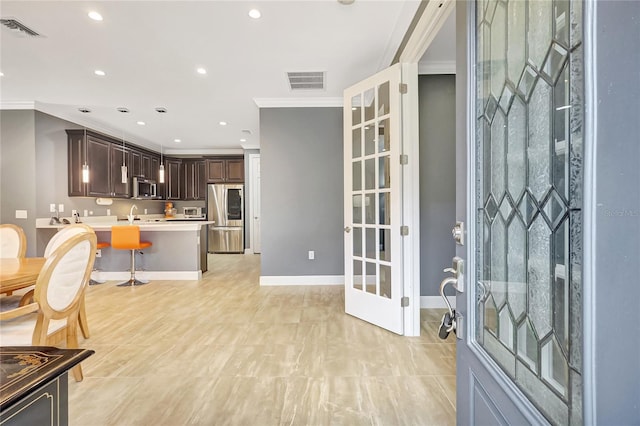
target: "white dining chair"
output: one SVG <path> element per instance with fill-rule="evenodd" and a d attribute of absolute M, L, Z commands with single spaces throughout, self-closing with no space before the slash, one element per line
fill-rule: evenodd
<path fill-rule="evenodd" d="M 13 224 L 2 224 L 0 227 L 0 258 L 20 258 L 25 257 L 27 247 L 26 238 L 24 231 L 21 227 Z"/>
<path fill-rule="evenodd" d="M 78 319 L 81 303 L 84 297 L 84 290 L 89 280 L 96 252 L 96 234 L 84 232 L 69 238 L 50 254 L 45 263 L 36 282 L 33 303 L 8 311 L 0 312 L 0 341 L 2 346 L 57 346 L 61 343 L 65 343 L 67 348 L 72 349 L 78 348 L 78 339 L 77 335 Z M 76 381 L 81 381 L 83 377 L 80 364 L 72 369 Z"/>

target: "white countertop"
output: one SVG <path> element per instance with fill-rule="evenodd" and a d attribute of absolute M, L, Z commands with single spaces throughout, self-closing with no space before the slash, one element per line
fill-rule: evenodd
<path fill-rule="evenodd" d="M 148 219 L 142 218 L 139 220 L 135 220 L 133 225 L 141 227 L 141 231 L 198 231 L 205 225 L 213 224 L 213 221 L 201 220 L 181 220 L 181 218 L 173 218 L 167 221 L 162 218 L 152 218 Z M 81 222 L 91 227 L 96 231 L 110 231 L 112 226 L 129 226 L 128 220 L 117 220 L 116 216 L 101 217 L 82 217 Z M 58 224 L 50 225 L 50 218 L 36 218 L 36 229 L 59 229 L 68 225 L 66 224 Z M 72 224 L 73 218 L 67 218 Z"/>

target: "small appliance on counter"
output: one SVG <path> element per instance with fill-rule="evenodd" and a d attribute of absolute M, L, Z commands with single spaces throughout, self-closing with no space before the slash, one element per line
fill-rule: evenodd
<path fill-rule="evenodd" d="M 183 207 L 183 214 L 185 218 L 204 218 L 201 207 Z"/>
<path fill-rule="evenodd" d="M 177 210 L 174 208 L 173 207 L 173 203 L 171 202 L 166 202 L 165 205 L 164 214 L 165 212 L 165 218 L 173 218 L 175 215 Z"/>

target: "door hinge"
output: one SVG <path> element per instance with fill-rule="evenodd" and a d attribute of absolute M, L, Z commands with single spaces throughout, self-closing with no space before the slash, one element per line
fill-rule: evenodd
<path fill-rule="evenodd" d="M 400 156 L 400 164 L 403 165 L 407 165 L 408 163 L 408 155 L 403 154 L 401 155 Z"/>
<path fill-rule="evenodd" d="M 401 226 L 400 228 L 400 232 L 401 236 L 407 236 L 409 233 L 409 227 L 407 226 Z"/>
<path fill-rule="evenodd" d="M 408 91 L 408 85 L 405 83 L 400 83 L 399 86 L 399 92 L 402 94 L 406 94 Z"/>
<path fill-rule="evenodd" d="M 410 300 L 409 297 L 402 297 L 401 300 L 401 307 L 408 307 L 409 305 Z"/>

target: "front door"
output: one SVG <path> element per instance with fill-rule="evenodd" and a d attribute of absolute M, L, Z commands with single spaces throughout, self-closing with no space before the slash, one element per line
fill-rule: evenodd
<path fill-rule="evenodd" d="M 345 309 L 347 313 L 399 334 L 404 334 L 403 309 L 401 305 L 403 290 L 401 226 L 402 222 L 400 157 L 401 151 L 401 132 L 400 99 L 401 65 L 397 64 L 345 90 L 344 95 L 344 122 L 345 240 Z"/>
<path fill-rule="evenodd" d="M 457 414 L 458 424 L 582 424 L 582 230 L 583 75 L 582 0 L 532 0 L 489 1 L 470 2 L 456 13 L 467 15 L 457 23 L 468 22 L 464 31 L 470 31 L 468 64 L 458 63 L 458 129 L 469 129 L 457 135 L 457 220 L 464 222 L 467 229 L 465 241 L 457 247 L 457 255 L 465 260 L 465 293 L 458 293 Z M 462 27 L 458 25 L 458 38 L 463 36 Z"/>

